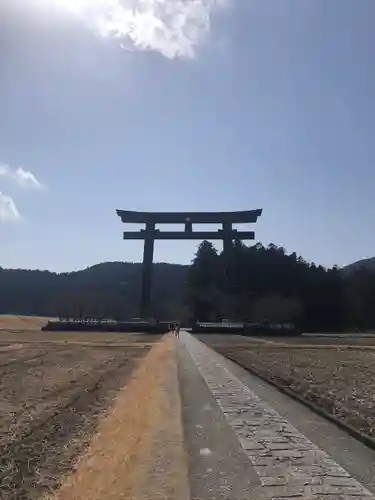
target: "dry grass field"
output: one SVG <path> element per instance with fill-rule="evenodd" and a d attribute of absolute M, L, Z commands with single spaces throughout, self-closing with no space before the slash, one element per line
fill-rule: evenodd
<path fill-rule="evenodd" d="M 269 339 L 265 338 L 265 340 L 271 341 L 275 343 L 284 343 L 296 345 L 320 345 L 347 346 L 345 345 L 362 347 L 371 346 L 375 346 L 375 335 L 370 335 L 370 334 L 363 336 L 356 334 L 350 335 L 337 335 L 333 336 L 325 335 L 305 335 L 297 337 L 291 337 L 282 339 L 275 337 Z"/>
<path fill-rule="evenodd" d="M 38 330 L 48 322 L 51 318 L 31 316 L 4 315 L 0 315 L 0 331 L 7 330 L 13 331 L 16 330 L 20 331 L 27 330 Z"/>
<path fill-rule="evenodd" d="M 235 336 L 212 336 L 207 335 L 199 337 L 219 352 L 269 379 L 273 380 L 299 394 L 307 400 L 315 403 L 364 433 L 375 437 L 375 351 L 373 338 L 351 338 L 327 339 L 323 337 L 311 337 L 283 340 L 281 345 L 281 339 L 260 339 Z"/>
<path fill-rule="evenodd" d="M 82 453 L 94 433 L 100 416 L 111 404 L 120 389 L 127 384 L 135 367 L 155 343 L 159 340 L 160 336 L 94 333 L 70 333 L 38 332 L 34 326 L 40 319 L 28 320 L 24 333 L 13 333 L 8 329 L 0 332 L 0 498 L 6 500 L 19 500 L 40 498 L 59 484 L 61 478 L 73 470 L 75 461 Z"/>

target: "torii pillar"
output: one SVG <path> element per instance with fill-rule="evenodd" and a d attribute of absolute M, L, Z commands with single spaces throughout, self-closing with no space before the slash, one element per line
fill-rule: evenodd
<path fill-rule="evenodd" d="M 144 249 L 143 254 L 142 277 L 141 290 L 140 313 L 140 318 L 149 318 L 150 314 L 152 276 L 155 235 L 155 223 L 147 221 L 145 230 L 143 231 L 144 235 Z"/>

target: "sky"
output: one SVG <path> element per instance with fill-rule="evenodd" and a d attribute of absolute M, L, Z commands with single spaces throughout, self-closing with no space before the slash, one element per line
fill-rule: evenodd
<path fill-rule="evenodd" d="M 48 269 L 56 272 L 80 269 L 104 261 L 141 261 L 142 242 L 122 241 L 122 232 L 128 229 L 116 215 L 116 209 L 147 211 L 225 211 L 263 208 L 263 214 L 254 227 L 257 240 L 266 245 L 272 242 L 323 266 L 342 265 L 375 255 L 375 139 L 374 0 L 0 0 L 0 266 L 10 268 Z M 155 261 L 190 263 L 198 242 L 166 241 L 155 244 Z"/>

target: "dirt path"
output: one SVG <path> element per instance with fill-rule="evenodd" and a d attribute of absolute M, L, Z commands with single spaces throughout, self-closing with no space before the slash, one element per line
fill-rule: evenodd
<path fill-rule="evenodd" d="M 98 431 L 87 452 L 78 463 L 75 471 L 52 498 L 56 500 L 115 500 L 152 500 L 188 500 L 189 496 L 187 465 L 183 444 L 175 349 L 175 339 L 167 335 L 163 340 L 154 346 L 146 356 L 128 384 L 120 391 L 112 408 L 103 418 L 98 427 Z"/>

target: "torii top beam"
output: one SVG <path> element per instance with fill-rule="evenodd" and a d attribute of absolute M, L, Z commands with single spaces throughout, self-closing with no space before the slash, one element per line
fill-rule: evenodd
<path fill-rule="evenodd" d="M 183 224 L 187 222 L 197 224 L 222 223 L 256 223 L 258 218 L 262 213 L 262 209 L 256 210 L 239 211 L 227 212 L 145 212 L 141 212 L 125 210 L 117 210 L 118 215 L 124 223 L 138 223 L 171 224 Z"/>

